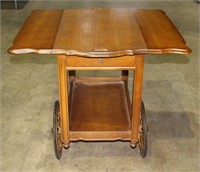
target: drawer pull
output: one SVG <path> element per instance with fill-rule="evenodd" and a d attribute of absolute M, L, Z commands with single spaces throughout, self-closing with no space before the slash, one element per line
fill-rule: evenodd
<path fill-rule="evenodd" d="M 103 63 L 103 59 L 101 58 L 99 58 L 98 61 L 99 64 L 102 64 Z"/>

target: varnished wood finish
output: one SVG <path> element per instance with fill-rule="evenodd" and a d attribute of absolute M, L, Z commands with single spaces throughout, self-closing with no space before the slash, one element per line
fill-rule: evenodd
<path fill-rule="evenodd" d="M 59 94 L 60 106 L 60 110 L 61 116 L 60 114 L 61 120 L 61 127 L 62 137 L 62 141 L 66 148 L 68 146 L 70 141 L 69 132 L 69 119 L 68 102 L 68 85 L 66 81 L 68 81 L 68 71 L 66 71 L 66 56 L 62 55 L 58 55 L 57 57 L 58 71 L 58 76 Z"/>
<path fill-rule="evenodd" d="M 125 56 L 121 57 L 103 58 L 86 58 L 75 56 L 70 56 L 70 58 L 67 58 L 67 67 L 65 67 L 69 70 L 92 70 L 96 69 L 101 70 L 105 70 L 124 69 L 134 69 L 135 65 L 135 56 Z"/>
<path fill-rule="evenodd" d="M 121 141 L 130 141 L 131 133 L 131 131 L 92 131 L 71 131 L 70 134 L 70 140 L 73 141 L 81 141 L 79 140 L 86 141 L 116 141 L 120 140 Z"/>
<path fill-rule="evenodd" d="M 132 133 L 131 138 L 131 146 L 134 147 L 138 141 L 139 126 L 140 120 L 141 105 L 142 99 L 142 85 L 143 79 L 144 61 L 144 56 L 140 55 L 142 56 L 137 55 L 139 56 L 136 56 L 136 65 L 134 73 L 133 88 L 132 105 L 132 122 L 131 129 Z"/>
<path fill-rule="evenodd" d="M 162 10 L 142 10 L 117 8 L 115 9 L 98 8 L 96 9 L 80 9 L 58 10 L 37 10 L 33 11 L 21 29 L 13 43 L 13 46 L 8 51 L 14 54 L 32 53 L 45 54 L 58 54 L 73 55 L 89 57 L 112 57 L 129 55 L 148 54 L 156 54 L 171 53 L 188 54 L 191 50 L 184 44 L 186 43 L 173 24 Z"/>
<path fill-rule="evenodd" d="M 88 131 L 93 132 L 93 139 L 97 139 L 95 132 L 98 131 L 111 131 L 115 132 L 120 131 L 130 131 L 130 118 L 128 106 L 129 103 L 126 94 L 126 89 L 129 88 L 125 86 L 125 83 L 122 78 L 117 79 L 97 77 L 97 78 L 88 78 L 83 79 L 79 78 L 75 79 L 71 90 L 72 92 L 70 112 L 70 131 Z"/>
<path fill-rule="evenodd" d="M 13 42 L 13 46 L 9 51 L 9 52 L 19 54 L 27 53 L 31 53 L 37 51 L 38 54 L 42 53 L 43 54 L 50 54 L 56 38 L 59 27 L 60 21 L 62 17 L 63 11 L 61 10 L 36 10 L 38 11 L 33 11 L 26 21 L 21 29 L 18 33 L 16 37 Z"/>

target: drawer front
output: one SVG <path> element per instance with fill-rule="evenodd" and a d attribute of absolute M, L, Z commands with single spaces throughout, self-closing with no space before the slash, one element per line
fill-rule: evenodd
<path fill-rule="evenodd" d="M 133 69 L 135 65 L 135 56 L 126 56 L 110 58 L 89 58 L 74 56 L 67 56 L 67 63 L 66 65 L 68 69 L 94 69 L 104 69 L 110 68 L 115 69 L 113 68 L 120 69 Z"/>

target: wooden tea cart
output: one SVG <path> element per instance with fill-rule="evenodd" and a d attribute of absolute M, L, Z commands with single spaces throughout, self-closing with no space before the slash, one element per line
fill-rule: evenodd
<path fill-rule="evenodd" d="M 62 152 L 62 148 L 68 148 L 71 141 L 107 141 L 124 140 L 130 142 L 131 147 L 135 148 L 138 143 L 141 155 L 144 158 L 147 153 L 147 132 L 146 119 L 144 105 L 142 101 L 142 89 L 144 62 L 144 54 L 157 54 L 170 53 L 187 54 L 192 51 L 184 44 L 186 43 L 181 35 L 170 20 L 162 10 L 145 10 L 117 8 L 93 8 L 89 9 L 49 10 L 37 10 L 33 11 L 24 24 L 15 39 L 12 46 L 7 52 L 14 54 L 34 53 L 37 54 L 57 54 L 58 71 L 59 101 L 55 101 L 53 124 L 54 146 L 57 159 L 60 159 Z M 122 75 L 118 77 L 80 77 L 75 75 L 77 70 L 122 70 Z M 132 96 L 129 95 L 128 84 L 128 70 L 134 70 L 134 76 Z"/>

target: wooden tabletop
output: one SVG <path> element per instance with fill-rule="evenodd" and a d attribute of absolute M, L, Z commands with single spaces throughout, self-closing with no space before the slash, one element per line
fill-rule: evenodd
<path fill-rule="evenodd" d="M 186 42 L 171 21 L 162 10 L 148 10 L 116 8 L 92 8 L 90 9 L 80 9 L 58 10 L 37 10 L 33 11 L 24 24 L 13 42 L 13 46 L 8 51 L 9 53 L 16 54 L 34 53 L 39 54 L 56 54 L 75 55 L 89 57 L 109 57 L 127 55 L 150 54 L 176 53 L 181 54 L 187 54 L 192 51 L 186 46 Z"/>

